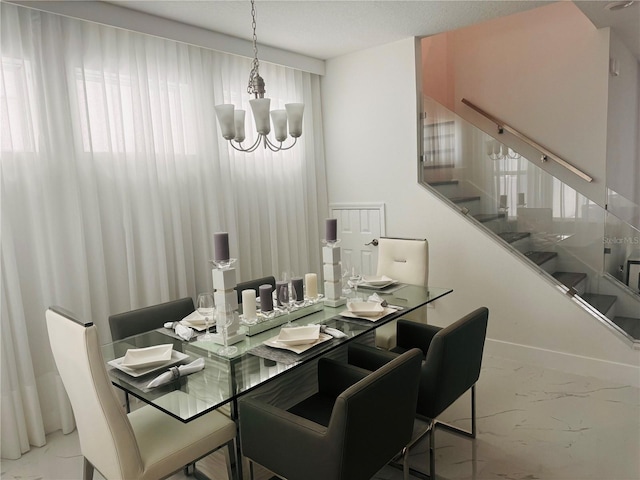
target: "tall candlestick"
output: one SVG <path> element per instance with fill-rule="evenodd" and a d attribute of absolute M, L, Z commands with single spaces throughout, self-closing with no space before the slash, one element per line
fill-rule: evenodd
<path fill-rule="evenodd" d="M 229 248 L 229 244 L 228 233 L 224 232 L 220 232 L 218 233 L 214 233 L 214 261 L 219 262 L 224 262 L 230 260 Z"/>
<path fill-rule="evenodd" d="M 337 239 L 337 219 L 326 219 L 326 223 L 325 228 L 326 226 L 325 238 L 327 242 L 335 242 Z"/>
<path fill-rule="evenodd" d="M 259 286 L 259 292 L 261 307 L 262 312 L 269 312 L 273 311 L 272 285 L 268 284 Z"/>
<path fill-rule="evenodd" d="M 308 298 L 313 299 L 317 298 L 318 294 L 317 283 L 317 274 L 313 273 L 308 273 L 305 275 L 306 295 Z"/>

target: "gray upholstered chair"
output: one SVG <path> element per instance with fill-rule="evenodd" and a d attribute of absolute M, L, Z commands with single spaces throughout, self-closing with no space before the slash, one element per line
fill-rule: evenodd
<path fill-rule="evenodd" d="M 115 341 L 134 335 L 159 328 L 168 322 L 178 321 L 187 316 L 195 310 L 193 300 L 190 296 L 180 299 L 113 315 L 109 316 L 109 322 L 112 338 Z"/>
<path fill-rule="evenodd" d="M 428 270 L 429 256 L 428 243 L 426 239 L 416 239 L 381 237 L 378 243 L 378 255 L 377 276 L 385 275 L 402 283 L 424 286 L 428 286 Z M 389 350 L 396 345 L 396 322 L 393 321 L 376 329 L 376 346 Z M 406 317 L 412 320 L 426 322 L 426 306 L 414 312 L 409 312 Z"/>
<path fill-rule="evenodd" d="M 242 303 L 242 291 L 249 289 L 254 289 L 258 295 L 259 291 L 259 288 L 261 285 L 270 284 L 275 291 L 276 281 L 274 276 L 268 276 L 257 279 L 251 280 L 244 282 L 238 283 L 236 287 L 238 303 Z"/>
<path fill-rule="evenodd" d="M 83 323 L 75 319 L 72 314 L 57 307 L 51 307 L 46 312 L 46 321 L 50 343 L 55 361 L 72 406 L 78 430 L 81 450 L 84 460 L 83 480 L 91 480 L 95 468 L 108 480 L 125 479 L 155 480 L 164 478 L 223 446 L 228 448 L 227 466 L 231 475 L 231 466 L 235 456 L 234 441 L 236 430 L 235 423 L 226 416 L 214 411 L 188 423 L 184 423 L 151 406 L 145 406 L 129 414 L 124 412 L 115 395 L 101 353 L 96 327 L 91 323 Z"/>
<path fill-rule="evenodd" d="M 109 316 L 108 320 L 113 341 L 118 340 L 149 331 L 162 327 L 165 323 L 170 322 L 179 321 L 191 313 L 195 310 L 191 296 L 166 302 L 121 313 Z M 130 412 L 131 408 L 129 396 L 125 391 L 124 398 L 126 411 Z"/>
<path fill-rule="evenodd" d="M 250 460 L 289 480 L 362 480 L 370 478 L 404 449 L 411 438 L 415 413 L 420 366 L 422 355 L 418 349 L 412 349 L 372 373 L 350 365 L 323 357 L 318 363 L 318 393 L 286 410 L 281 409 L 254 398 L 242 398 L 239 402 L 240 436 L 243 455 Z M 405 455 L 405 478 L 408 478 L 408 467 Z"/>
<path fill-rule="evenodd" d="M 435 428 L 440 427 L 472 438 L 476 438 L 476 420 L 475 385 L 479 378 L 489 313 L 487 308 L 481 307 L 452 324 L 444 328 L 399 319 L 397 326 L 397 346 L 391 352 L 356 343 L 349 345 L 348 359 L 349 363 L 372 371 L 411 348 L 420 348 L 425 356 L 420 376 L 420 384 L 417 408 L 417 417 L 427 421 L 427 428 L 411 442 L 411 446 L 425 435 L 430 432 L 430 477 L 435 479 Z M 437 417 L 468 390 L 471 390 L 471 431 L 466 431 L 456 427 L 437 421 Z"/>

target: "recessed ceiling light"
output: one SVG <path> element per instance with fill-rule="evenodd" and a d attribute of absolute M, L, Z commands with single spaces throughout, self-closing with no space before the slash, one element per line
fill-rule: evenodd
<path fill-rule="evenodd" d="M 620 1 L 608 3 L 604 8 L 613 11 L 624 9 L 631 6 L 635 3 L 636 3 L 635 0 L 629 0 L 625 1 Z"/>

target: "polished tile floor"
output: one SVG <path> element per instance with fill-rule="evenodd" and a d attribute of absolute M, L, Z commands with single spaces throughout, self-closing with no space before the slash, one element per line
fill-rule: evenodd
<path fill-rule="evenodd" d="M 640 480 L 640 389 L 599 380 L 526 365 L 495 357 L 484 359 L 483 369 L 477 389 L 478 438 L 474 441 L 440 430 L 436 434 L 436 475 L 438 479 L 557 480 Z M 51 435 L 45 447 L 33 449 L 17 461 L 1 460 L 2 480 L 69 480 L 81 478 L 81 457 L 76 433 L 64 436 L 58 432 Z M 469 398 L 464 398 L 443 415 L 443 419 L 460 426 L 469 426 Z M 204 471 L 216 479 L 226 478 L 219 455 L 213 455 L 199 463 Z M 412 465 L 426 472 L 428 437 L 412 451 Z M 401 472 L 386 466 L 374 479 L 397 480 L 402 478 Z M 177 474 L 171 480 L 183 480 L 185 475 Z M 271 478 L 265 472 L 256 477 L 262 479 Z"/>

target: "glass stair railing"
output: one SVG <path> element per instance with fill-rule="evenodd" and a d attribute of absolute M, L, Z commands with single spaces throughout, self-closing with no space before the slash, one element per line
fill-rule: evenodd
<path fill-rule="evenodd" d="M 482 130 L 471 124 L 428 97 L 424 97 L 422 174 L 421 183 L 436 192 L 470 218 L 478 226 L 494 233 L 497 240 L 515 251 L 532 266 L 543 271 L 549 280 L 562 288 L 588 311 L 609 326 L 613 332 L 640 348 L 640 228 L 629 221 L 638 215 L 638 207 L 610 192 L 610 198 L 616 202 L 616 210 L 603 208 Z"/>

